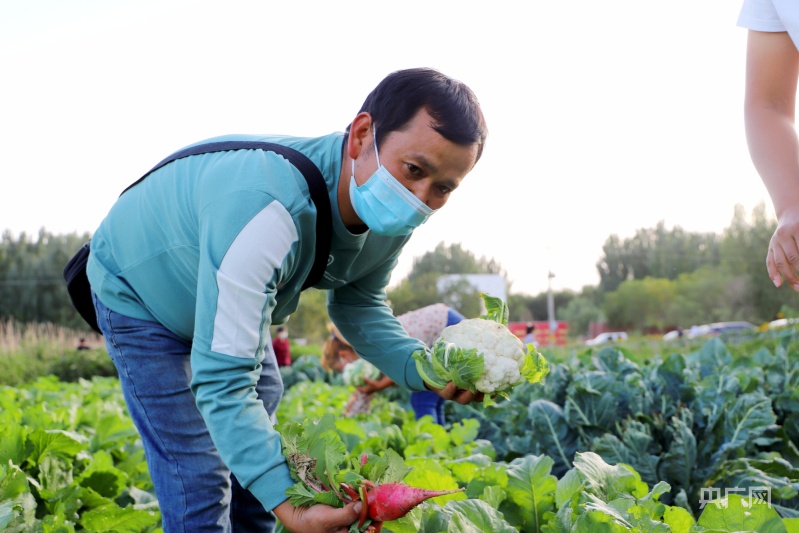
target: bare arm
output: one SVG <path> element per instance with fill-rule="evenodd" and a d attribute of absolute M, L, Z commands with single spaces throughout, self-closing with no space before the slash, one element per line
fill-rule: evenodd
<path fill-rule="evenodd" d="M 357 387 L 360 392 L 367 394 L 379 391 L 395 385 L 395 383 L 392 379 L 385 375 L 383 375 L 377 380 L 372 380 L 366 377 L 363 378 L 366 385 Z"/>
<path fill-rule="evenodd" d="M 795 108 L 797 84 L 799 73 L 799 52 L 787 32 L 761 32 L 750 30 L 748 36 L 745 91 L 745 124 L 748 147 L 752 160 L 768 191 L 778 218 L 778 228 L 771 240 L 767 257 L 767 271 L 778 288 L 783 279 L 799 291 L 799 207 L 799 141 L 795 127 Z"/>

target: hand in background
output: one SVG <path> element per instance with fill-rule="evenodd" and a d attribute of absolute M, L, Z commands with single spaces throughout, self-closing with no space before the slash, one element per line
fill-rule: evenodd
<path fill-rule="evenodd" d="M 776 287 L 780 287 L 785 281 L 799 293 L 799 205 L 784 210 L 779 218 L 777 228 L 770 241 L 767 259 L 767 270 Z"/>
<path fill-rule="evenodd" d="M 367 384 L 357 387 L 357 390 L 365 394 L 368 394 L 383 390 L 384 389 L 394 385 L 393 380 L 387 376 L 384 375 L 377 380 L 373 380 L 364 376 L 363 380 Z"/>

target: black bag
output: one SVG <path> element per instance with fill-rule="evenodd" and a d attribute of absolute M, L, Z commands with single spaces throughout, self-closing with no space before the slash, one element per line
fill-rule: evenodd
<path fill-rule="evenodd" d="M 188 156 L 214 152 L 244 149 L 257 149 L 274 152 L 284 157 L 302 173 L 308 185 L 311 199 L 317 209 L 316 228 L 316 247 L 313 265 L 303 285 L 303 290 L 314 285 L 322 278 L 329 254 L 331 235 L 331 211 L 327 189 L 322 174 L 312 161 L 300 152 L 289 147 L 268 142 L 246 141 L 226 141 L 196 145 L 177 152 L 163 160 L 135 182 L 126 188 L 122 194 L 143 180 L 150 174 L 171 162 Z M 63 274 L 73 306 L 94 331 L 100 333 L 91 296 L 91 289 L 86 273 L 86 266 L 90 252 L 90 241 L 83 245 L 64 267 Z"/>

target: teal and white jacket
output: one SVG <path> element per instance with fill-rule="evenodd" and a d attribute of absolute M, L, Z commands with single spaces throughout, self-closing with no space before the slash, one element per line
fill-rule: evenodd
<path fill-rule="evenodd" d="M 312 266 L 315 249 L 315 210 L 303 175 L 282 156 L 261 150 L 238 150 L 190 156 L 168 164 L 119 197 L 92 237 L 87 273 L 93 289 L 106 307 L 130 317 L 158 322 L 179 336 L 191 341 L 192 390 L 222 459 L 242 483 L 270 510 L 286 499 L 284 490 L 293 484 L 281 448 L 280 439 L 255 392 L 259 365 L 268 351 L 270 325 L 284 322 L 297 307 L 301 288 Z M 367 232 L 355 236 L 344 227 L 338 207 L 337 191 L 342 160 L 342 132 L 316 138 L 238 135 L 219 137 L 202 142 L 239 140 L 272 142 L 292 147 L 309 157 L 322 172 L 329 192 L 333 226 L 331 248 L 324 277 L 315 287 L 328 290 L 329 316 L 356 350 L 400 385 L 411 390 L 425 389 L 410 354 L 424 344 L 409 337 L 386 304 L 385 290 L 401 250 L 409 237 L 384 237 Z"/>

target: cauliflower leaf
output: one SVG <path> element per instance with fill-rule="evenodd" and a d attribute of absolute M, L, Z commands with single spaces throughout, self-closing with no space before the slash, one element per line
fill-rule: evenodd
<path fill-rule="evenodd" d="M 484 359 L 480 357 L 476 349 L 462 349 L 452 343 L 438 340 L 430 351 L 418 350 L 413 354 L 417 369 L 425 382 L 435 388 L 443 388 L 451 381 L 455 383 L 458 388 L 471 390 L 476 393 L 475 382 L 482 376 L 484 369 Z"/>
<path fill-rule="evenodd" d="M 528 383 L 536 383 L 542 380 L 550 371 L 549 364 L 542 354 L 536 350 L 534 345 L 531 343 L 526 345 L 527 351 L 527 355 L 520 373 Z"/>
<path fill-rule="evenodd" d="M 481 293 L 482 298 L 486 309 L 486 314 L 480 317 L 481 318 L 499 323 L 503 325 L 507 326 L 509 319 L 509 309 L 506 303 L 500 298 Z"/>

